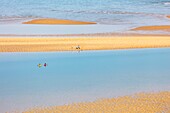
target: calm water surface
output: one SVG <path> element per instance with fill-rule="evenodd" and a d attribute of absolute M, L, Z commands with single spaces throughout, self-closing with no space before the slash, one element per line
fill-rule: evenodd
<path fill-rule="evenodd" d="M 78 102 L 93 101 L 97 99 L 105 98 L 109 98 L 126 95 L 142 92 L 163 91 L 170 91 L 170 49 L 142 49 L 140 50 L 127 50 L 105 51 L 77 52 L 39 53 L 0 53 L 0 112 L 3 112 L 17 110 L 24 110 L 29 108 L 38 106 L 42 107 L 43 106 L 60 105 Z M 37 65 L 39 63 L 46 63 L 49 65 L 46 67 L 38 68 Z"/>

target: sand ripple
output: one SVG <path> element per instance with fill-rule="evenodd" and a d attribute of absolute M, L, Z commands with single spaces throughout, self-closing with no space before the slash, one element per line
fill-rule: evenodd
<path fill-rule="evenodd" d="M 144 93 L 137 94 L 133 96 L 127 96 L 116 98 L 99 100 L 94 102 L 85 103 L 81 103 L 69 105 L 59 106 L 50 107 L 42 108 L 36 108 L 23 112 L 26 113 L 170 113 L 170 92 L 161 92 L 159 93 L 152 93 L 148 94 Z"/>
<path fill-rule="evenodd" d="M 147 48 L 161 48 L 170 47 L 170 37 L 168 36 L 127 36 L 115 37 L 109 36 L 111 37 L 99 37 L 73 38 L 0 38 L 0 52 L 36 52 L 59 51 L 77 51 L 76 47 L 79 45 L 80 46 L 80 50 L 79 48 L 78 51 L 83 50 L 107 50 L 124 49 L 128 49 Z"/>

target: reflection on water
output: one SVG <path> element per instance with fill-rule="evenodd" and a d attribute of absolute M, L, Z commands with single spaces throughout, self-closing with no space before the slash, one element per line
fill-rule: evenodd
<path fill-rule="evenodd" d="M 74 102 L 87 101 L 91 101 L 95 100 L 99 98 L 109 98 L 117 96 L 126 95 L 138 92 L 149 91 L 153 91 L 170 90 L 170 49 L 143 49 L 139 50 L 128 50 L 106 51 L 100 51 L 82 52 L 78 53 L 74 52 L 43 53 L 0 53 L 0 108 L 1 112 L 12 110 L 23 109 L 35 106 L 42 106 L 59 105 L 66 104 Z M 40 62 L 41 64 L 48 63 L 47 67 L 42 66 L 41 68 L 36 67 Z"/>

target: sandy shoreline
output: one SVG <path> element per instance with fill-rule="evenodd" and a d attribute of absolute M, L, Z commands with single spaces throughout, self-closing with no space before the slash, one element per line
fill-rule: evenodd
<path fill-rule="evenodd" d="M 160 113 L 158 112 L 165 113 L 169 113 L 170 111 L 170 92 L 160 92 L 158 93 L 141 93 L 131 96 L 127 96 L 109 99 L 104 99 L 93 102 L 85 103 L 80 103 L 68 105 L 60 106 L 49 107 L 41 108 L 36 108 L 23 112 L 24 113 L 35 113 L 33 112 L 39 113 L 43 113 L 41 112 L 48 113 L 56 112 L 69 113 L 105 113 L 103 112 L 110 113 Z"/>
<path fill-rule="evenodd" d="M 170 37 L 166 36 L 124 36 L 120 37 L 95 37 L 89 38 L 91 37 L 85 38 L 80 38 L 82 37 L 76 38 L 0 38 L 0 52 L 39 52 L 58 51 L 67 51 L 94 50 L 108 50 L 123 49 L 127 49 L 146 48 L 163 48 L 170 47 Z M 75 48 L 79 45 L 81 47 L 78 49 Z"/>
<path fill-rule="evenodd" d="M 0 38 L 11 38 L 9 37 L 13 38 L 17 37 L 15 38 L 22 37 L 20 38 L 25 37 L 23 38 L 32 37 L 37 37 L 35 38 L 39 37 L 42 38 L 46 37 L 44 38 L 49 37 L 49 38 L 54 37 L 54 38 L 57 37 L 55 38 L 60 37 L 65 38 L 72 37 L 76 37 L 74 38 L 79 37 L 87 37 L 85 38 L 92 37 L 117 37 L 124 36 L 122 37 L 129 36 L 127 37 L 132 36 L 138 36 L 136 37 L 141 36 L 150 36 L 154 37 L 161 36 L 159 37 L 164 36 L 162 37 L 166 36 L 170 36 L 170 34 L 148 34 L 132 33 L 116 33 L 109 32 L 107 33 L 93 33 L 77 34 L 24 34 L 26 35 L 20 34 L 0 34 Z"/>

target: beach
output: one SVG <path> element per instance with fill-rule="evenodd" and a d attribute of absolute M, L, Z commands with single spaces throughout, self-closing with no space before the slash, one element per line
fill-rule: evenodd
<path fill-rule="evenodd" d="M 104 35 L 102 36 L 98 35 L 90 36 L 78 35 L 80 36 L 51 37 L 45 36 L 41 37 L 29 36 L 1 36 L 0 41 L 1 64 L 0 69 L 2 79 L 0 82 L 2 84 L 0 94 L 0 102 L 1 109 L 0 111 L 12 113 L 18 112 L 29 113 L 43 113 L 41 112 L 50 113 L 54 112 L 71 113 L 98 113 L 102 112 L 115 113 L 138 113 L 136 112 L 150 113 L 163 112 L 168 113 L 170 108 L 169 77 L 169 56 L 170 38 L 169 36 L 131 35 L 124 36 Z M 47 63 L 47 67 L 43 67 L 39 69 L 37 68 L 38 63 Z M 109 55 L 106 53 L 100 53 L 102 51 L 109 51 Z M 12 73 L 16 76 L 11 77 Z M 69 52 L 66 54 L 62 54 L 64 52 Z M 152 92 L 152 91 L 159 92 L 157 93 Z M 139 93 L 141 92 L 148 92 L 146 93 Z M 100 54 L 95 52 L 99 51 Z M 129 97 L 128 94 L 132 94 Z"/>
<path fill-rule="evenodd" d="M 0 76 L 3 78 L 0 82 L 1 86 L 0 101 L 1 110 L 0 111 L 12 113 L 18 112 L 29 113 L 50 113 L 54 112 L 71 113 L 95 113 L 105 112 L 112 113 L 138 113 L 136 112 L 150 113 L 163 112 L 168 113 L 170 108 L 169 77 L 170 38 L 169 34 L 140 34 L 135 31 L 165 31 L 169 33 L 170 25 L 150 26 L 143 26 L 128 30 L 135 33 L 110 33 L 104 32 L 92 33 L 85 33 L 85 34 L 78 32 L 74 34 L 65 34 L 65 28 L 71 29 L 75 27 L 75 31 L 84 27 L 84 29 L 90 28 L 93 23 L 96 29 L 99 26 L 94 22 L 89 22 L 72 20 L 52 19 L 36 19 L 34 20 L 26 21 L 22 23 L 26 29 L 28 24 L 35 29 L 28 29 L 32 34 L 26 31 L 27 34 L 16 33 L 0 34 L 0 61 L 2 65 L 0 65 L 0 70 L 3 74 Z M 54 34 L 41 34 L 43 30 L 37 29 L 38 28 L 44 27 L 48 28 L 53 26 Z M 60 29 L 60 27 L 63 27 L 64 34 L 55 32 L 56 28 Z M 39 31 L 38 33 L 34 33 L 35 30 Z M 12 73 L 16 76 L 11 77 Z M 16 26 L 13 26 L 11 32 Z M 48 29 L 44 30 L 49 33 Z M 42 65 L 39 67 L 36 65 Z M 17 84 L 13 83 L 17 81 Z"/>
<path fill-rule="evenodd" d="M 127 36 L 117 37 L 113 37 L 109 36 L 111 37 L 90 37 L 80 38 L 82 37 L 74 38 L 0 38 L 0 52 L 37 52 L 60 51 L 76 51 L 95 50 L 109 50 L 124 49 L 128 49 L 147 48 L 165 48 L 170 47 L 170 37 L 168 36 Z M 75 48 L 78 46 L 80 46 L 79 50 Z"/>
<path fill-rule="evenodd" d="M 144 0 L 140 1 L 134 0 L 68 0 L 17 0 L 13 1 L 7 0 L 0 0 L 1 7 L 0 18 L 0 113 L 91 113 L 170 113 L 170 20 L 170 14 L 169 12 L 170 2 L 163 0 Z"/>
<path fill-rule="evenodd" d="M 36 108 L 23 112 L 24 113 L 35 113 L 33 112 L 40 113 L 44 112 L 47 113 L 59 112 L 66 113 L 104 113 L 102 112 L 111 113 L 151 113 L 155 113 L 160 112 L 169 113 L 170 111 L 170 92 L 160 92 L 158 93 L 140 93 L 135 95 L 129 96 L 120 97 L 116 98 L 108 99 L 103 99 L 92 102 L 87 103 L 87 102 L 61 106 L 57 106 L 41 108 Z"/>

